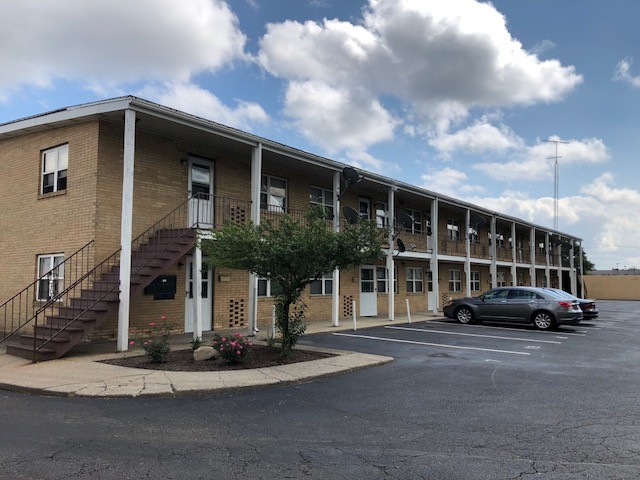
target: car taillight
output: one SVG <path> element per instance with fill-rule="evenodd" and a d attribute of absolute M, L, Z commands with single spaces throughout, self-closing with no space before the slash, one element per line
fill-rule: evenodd
<path fill-rule="evenodd" d="M 566 308 L 568 309 L 573 307 L 573 303 L 569 301 L 560 301 L 558 302 L 561 307 Z"/>

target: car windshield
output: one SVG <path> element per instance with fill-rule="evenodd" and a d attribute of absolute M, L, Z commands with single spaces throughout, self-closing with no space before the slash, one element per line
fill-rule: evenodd
<path fill-rule="evenodd" d="M 550 289 L 551 292 L 561 297 L 574 300 L 575 299 L 577 299 L 578 298 L 569 293 L 563 290 L 557 289 Z"/>

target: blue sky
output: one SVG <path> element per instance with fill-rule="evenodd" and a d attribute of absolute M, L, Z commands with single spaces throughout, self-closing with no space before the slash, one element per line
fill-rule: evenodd
<path fill-rule="evenodd" d="M 132 94 L 261 135 L 277 141 L 548 226 L 553 227 L 553 145 L 546 139 L 561 139 L 570 143 L 559 145 L 560 164 L 559 229 L 584 238 L 584 249 L 599 269 L 640 267 L 640 208 L 639 163 L 640 62 L 637 0 L 555 0 L 497 0 L 491 3 L 466 0 L 148 0 L 123 1 L 42 0 L 38 2 L 0 2 L 0 50 L 4 62 L 0 75 L 0 123 L 60 107 L 123 95 Z"/>

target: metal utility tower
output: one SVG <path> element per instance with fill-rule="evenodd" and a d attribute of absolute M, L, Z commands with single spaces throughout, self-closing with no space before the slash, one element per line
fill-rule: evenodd
<path fill-rule="evenodd" d="M 554 168 L 554 230 L 558 230 L 558 210 L 559 188 L 559 166 L 558 159 L 563 157 L 558 156 L 558 143 L 567 144 L 571 142 L 564 141 L 557 139 L 553 140 L 549 139 L 545 141 L 547 142 L 555 144 L 555 156 L 546 158 L 551 159 L 555 159 Z"/>

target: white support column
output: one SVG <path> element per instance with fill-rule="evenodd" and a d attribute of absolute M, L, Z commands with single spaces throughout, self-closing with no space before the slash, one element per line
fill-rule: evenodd
<path fill-rule="evenodd" d="M 563 281 L 562 260 L 562 245 L 558 245 L 557 248 L 556 256 L 558 264 L 557 270 L 558 282 L 558 288 L 562 290 L 563 288 Z"/>
<path fill-rule="evenodd" d="M 536 260 L 536 230 L 532 227 L 530 231 L 530 280 L 531 286 L 537 286 Z"/>
<path fill-rule="evenodd" d="M 490 229 L 491 237 L 491 264 L 490 268 L 491 276 L 491 288 L 495 288 L 497 285 L 497 265 L 496 224 L 496 218 L 494 214 L 491 219 Z"/>
<path fill-rule="evenodd" d="M 550 276 L 550 250 L 551 248 L 549 242 L 549 232 L 545 232 L 545 250 L 546 264 L 545 269 L 546 285 L 547 287 L 551 287 Z"/>
<path fill-rule="evenodd" d="M 577 295 L 577 278 L 575 264 L 575 254 L 576 250 L 575 245 L 575 241 L 573 238 L 571 241 L 571 250 L 569 256 L 570 266 L 570 270 L 571 294 Z"/>
<path fill-rule="evenodd" d="M 260 225 L 260 194 L 262 171 L 262 145 L 260 142 L 253 150 L 252 154 L 251 165 L 251 220 L 255 225 Z M 249 276 L 248 321 L 248 335 L 254 335 L 257 330 L 257 306 L 258 302 L 257 295 L 258 294 L 257 285 L 258 277 L 252 273 Z"/>
<path fill-rule="evenodd" d="M 438 253 L 439 247 L 438 240 L 438 222 L 439 202 L 438 198 L 434 198 L 431 203 L 431 207 L 432 253 L 430 263 L 430 270 L 432 273 L 432 282 L 433 294 L 435 301 L 431 312 L 435 315 L 438 315 L 440 304 L 439 281 L 439 266 Z"/>
<path fill-rule="evenodd" d="M 337 268 L 333 273 L 332 280 L 332 326 L 336 327 L 339 326 L 340 286 L 340 272 Z M 341 176 L 340 172 L 334 172 L 333 181 L 333 198 L 334 212 L 333 225 L 334 231 L 339 232 L 340 230 L 340 201 L 339 197 L 340 191 L 340 184 Z"/>
<path fill-rule="evenodd" d="M 472 297 L 471 290 L 471 261 L 470 257 L 471 253 L 471 245 L 470 240 L 471 226 L 470 224 L 471 220 L 470 209 L 466 209 L 466 238 L 465 243 L 466 257 L 464 266 L 465 278 L 465 284 L 466 294 L 468 297 Z"/>
<path fill-rule="evenodd" d="M 117 351 L 128 351 L 129 341 L 128 335 L 129 329 L 130 294 L 132 239 L 133 196 L 134 178 L 135 134 L 136 112 L 127 108 L 125 112 L 124 137 L 123 180 L 121 214 L 121 249 L 119 278 L 120 282 Z"/>
<path fill-rule="evenodd" d="M 584 256 L 582 241 L 580 243 L 580 253 L 578 258 L 579 264 L 580 281 L 581 289 L 580 294 L 581 298 L 585 298 L 587 296 L 585 293 L 584 279 L 583 264 L 583 254 Z"/>
<path fill-rule="evenodd" d="M 394 211 L 395 207 L 395 187 L 390 187 L 388 194 L 388 221 L 389 233 L 388 235 L 389 249 L 386 260 L 386 267 L 387 269 L 389 282 L 388 287 L 388 304 L 389 320 L 395 320 L 395 291 L 394 287 L 395 283 L 394 262 L 394 233 L 395 215 Z"/>
<path fill-rule="evenodd" d="M 194 269 L 195 303 L 195 317 L 193 333 L 193 340 L 202 340 L 203 311 L 202 310 L 202 251 L 198 242 L 196 244 L 194 258 Z"/>
<path fill-rule="evenodd" d="M 515 286 L 517 285 L 517 268 L 516 264 L 517 260 L 516 237 L 516 225 L 514 221 L 511 226 L 512 260 L 511 273 L 512 281 L 512 285 Z"/>

